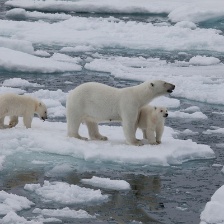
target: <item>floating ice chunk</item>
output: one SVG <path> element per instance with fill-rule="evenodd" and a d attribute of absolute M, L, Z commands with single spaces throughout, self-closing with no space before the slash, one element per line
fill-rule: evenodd
<path fill-rule="evenodd" d="M 224 134 L 224 128 L 218 128 L 214 130 L 207 130 L 202 133 L 204 134 Z"/>
<path fill-rule="evenodd" d="M 224 148 L 224 143 L 220 143 L 216 144 L 216 147 L 220 148 Z"/>
<path fill-rule="evenodd" d="M 208 119 L 208 117 L 204 114 L 201 112 L 196 112 L 189 114 L 191 113 L 187 113 L 179 111 L 170 111 L 169 113 L 169 117 L 176 118 L 191 119 Z"/>
<path fill-rule="evenodd" d="M 34 160 L 30 162 L 33 164 L 42 165 L 47 164 L 49 163 L 45 161 L 35 160 Z"/>
<path fill-rule="evenodd" d="M 112 180 L 109 178 L 102 178 L 94 176 L 90 179 L 82 179 L 81 181 L 82 183 L 92 185 L 92 186 L 102 188 L 116 190 L 130 190 L 131 188 L 130 184 L 127 182 L 123 180 Z"/>
<path fill-rule="evenodd" d="M 11 0 L 6 2 L 6 5 L 28 9 L 37 10 L 51 11 L 82 12 L 86 12 L 93 13 L 91 12 L 100 13 L 129 13 L 127 14 L 134 13 L 168 13 L 177 7 L 182 5 L 184 3 L 179 3 L 175 1 L 170 1 L 168 5 L 167 2 L 163 0 L 158 1 L 152 0 L 150 2 L 146 0 L 138 1 L 134 1 L 126 0 L 122 1 L 116 0 L 113 1 L 97 0 L 93 2 L 88 0 L 80 1 L 62 1 L 48 0 L 50 1 L 39 0 L 38 2 L 26 0 Z"/>
<path fill-rule="evenodd" d="M 215 192 L 211 198 L 211 199 L 206 205 L 200 216 L 201 221 L 200 224 L 211 224 L 220 223 L 220 224 L 224 222 L 224 212 L 223 214 L 224 208 L 224 185 L 223 185 Z"/>
<path fill-rule="evenodd" d="M 89 214 L 85 211 L 81 209 L 76 211 L 77 210 L 72 210 L 67 207 L 66 207 L 62 209 L 43 209 L 35 208 L 32 213 L 41 214 L 45 216 L 63 217 L 70 218 L 81 219 L 85 219 L 94 218 L 96 217 Z"/>
<path fill-rule="evenodd" d="M 32 83 L 24 79 L 18 78 L 12 78 L 4 80 L 4 81 L 2 85 L 4 86 L 11 87 L 40 87 L 44 86 L 36 83 Z"/>
<path fill-rule="evenodd" d="M 62 13 L 61 14 L 57 13 L 52 14 L 50 13 L 44 13 L 35 11 L 31 12 L 29 12 L 21 8 L 15 8 L 8 11 L 7 10 L 6 17 L 7 17 L 11 19 L 23 20 L 28 19 L 39 19 L 56 20 L 64 20 L 68 19 L 72 17 L 71 15 L 67 15 Z"/>
<path fill-rule="evenodd" d="M 27 91 L 18 88 L 14 88 L 2 86 L 1 88 L 0 86 L 0 94 L 8 93 L 23 94 Z"/>
<path fill-rule="evenodd" d="M 75 52 L 88 52 L 96 50 L 94 47 L 90 46 L 82 45 L 77 45 L 79 46 L 71 47 L 64 47 L 59 51 L 62 52 L 66 53 Z"/>
<path fill-rule="evenodd" d="M 196 135 L 199 133 L 197 132 L 193 132 L 193 131 L 189 129 L 185 129 L 185 130 L 181 132 L 182 134 L 191 135 Z"/>
<path fill-rule="evenodd" d="M 197 28 L 196 24 L 192 22 L 188 21 L 183 21 L 176 23 L 175 26 L 178 27 L 192 29 L 193 30 Z"/>
<path fill-rule="evenodd" d="M 7 38 L 1 37 L 0 38 L 0 47 L 3 47 L 11 49 L 16 51 L 20 51 L 25 53 L 34 54 L 34 49 L 31 42 L 29 41 L 14 39 Z"/>
<path fill-rule="evenodd" d="M 65 174 L 70 172 L 74 170 L 70 165 L 66 164 L 62 164 L 55 166 L 55 167 L 47 172 L 46 172 L 45 176 L 49 177 L 64 176 Z"/>
<path fill-rule="evenodd" d="M 198 144 L 190 140 L 184 140 L 176 139 L 177 133 L 171 128 L 165 127 L 165 128 L 162 140 L 162 144 L 156 146 L 146 145 L 140 147 L 127 145 L 123 133 L 122 127 L 112 126 L 99 126 L 100 132 L 109 138 L 109 141 L 104 142 L 98 141 L 83 141 L 73 138 L 68 138 L 66 135 L 66 123 L 42 121 L 34 116 L 32 123 L 32 132 L 24 128 L 23 125 L 22 119 L 19 120 L 19 124 L 14 128 L 9 130 L 4 130 L 4 132 L 0 132 L 0 144 L 2 147 L 1 154 L 6 156 L 18 152 L 39 152 L 50 153 L 69 156 L 91 162 L 100 162 L 121 164 L 125 167 L 129 167 L 130 165 L 167 166 L 178 164 L 197 159 L 208 159 L 215 158 L 215 155 L 212 149 L 207 145 Z M 80 125 L 80 135 L 88 137 L 88 132 L 85 125 Z M 142 139 L 142 133 L 137 129 L 137 138 Z"/>
<path fill-rule="evenodd" d="M 34 203 L 30 201 L 26 198 L 22 196 L 19 196 L 14 194 L 10 194 L 4 191 L 0 191 L 0 215 L 4 215 L 11 211 L 20 211 L 24 209 L 29 209 Z"/>
<path fill-rule="evenodd" d="M 23 217 L 18 216 L 15 212 L 11 211 L 12 212 L 7 213 L 6 217 L 5 215 L 1 220 L 0 218 L 1 224 L 43 224 L 43 222 L 35 221 L 33 220 L 29 221 L 27 220 Z"/>
<path fill-rule="evenodd" d="M 210 20 L 217 20 L 223 17 L 224 16 L 224 12 L 223 1 L 221 0 L 206 1 L 202 1 L 198 0 L 200 1 L 192 1 L 184 2 L 181 7 L 176 7 L 168 16 L 170 20 L 174 22 L 183 21 L 189 21 L 196 22 L 196 23 L 205 21 Z"/>
<path fill-rule="evenodd" d="M 83 60 L 79 57 L 75 57 L 75 58 L 64 54 L 58 53 L 54 53 L 51 58 L 57 61 L 72 63 L 77 63 L 81 61 Z"/>
<path fill-rule="evenodd" d="M 200 108 L 197 106 L 191 106 L 189 107 L 182 110 L 182 111 L 190 113 L 195 112 L 200 112 Z"/>
<path fill-rule="evenodd" d="M 219 64 L 220 62 L 221 61 L 217 58 L 213 57 L 202 56 L 198 55 L 199 56 L 195 56 L 190 59 L 189 63 L 192 65 L 198 65 L 205 66 Z"/>
<path fill-rule="evenodd" d="M 26 190 L 35 192 L 37 195 L 41 196 L 44 201 L 48 201 L 55 202 L 68 205 L 71 204 L 78 204 L 82 203 L 86 204 L 93 203 L 99 203 L 104 202 L 108 200 L 108 196 L 106 195 L 102 195 L 101 191 L 77 186 L 78 185 L 71 185 L 67 183 L 61 182 L 54 182 L 50 183 L 49 181 L 44 181 L 43 187 L 39 185 L 41 184 L 26 184 L 24 188 Z"/>
<path fill-rule="evenodd" d="M 50 54 L 47 52 L 43 50 L 38 50 L 34 52 L 34 55 L 42 57 L 50 57 Z"/>
<path fill-rule="evenodd" d="M 71 71 L 79 71 L 81 70 L 81 66 L 74 63 L 72 64 L 73 63 L 62 62 L 56 61 L 50 58 L 42 58 L 24 53 L 5 48 L 0 48 L 0 68 L 11 71 L 35 72 L 50 73 L 58 72 Z"/>

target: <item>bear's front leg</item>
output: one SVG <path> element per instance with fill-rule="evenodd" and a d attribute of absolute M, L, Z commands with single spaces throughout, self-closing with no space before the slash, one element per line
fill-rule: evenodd
<path fill-rule="evenodd" d="M 149 142 L 149 144 L 153 145 L 157 145 L 158 144 L 156 140 L 154 130 L 150 129 L 152 128 L 147 128 L 146 131 L 147 138 Z"/>
<path fill-rule="evenodd" d="M 162 126 L 157 126 L 156 131 L 156 142 L 159 144 L 161 144 L 161 139 L 163 134 L 164 128 L 164 124 L 160 125 Z"/>
<path fill-rule="evenodd" d="M 144 144 L 140 141 L 142 140 L 136 139 L 135 133 L 136 135 L 136 125 L 137 117 L 136 115 L 136 119 L 135 119 L 131 121 L 128 119 L 122 119 L 122 124 L 125 137 L 128 144 L 139 146 L 141 146 Z"/>
<path fill-rule="evenodd" d="M 24 124 L 26 128 L 31 128 L 32 117 L 30 116 L 24 116 L 23 119 Z"/>

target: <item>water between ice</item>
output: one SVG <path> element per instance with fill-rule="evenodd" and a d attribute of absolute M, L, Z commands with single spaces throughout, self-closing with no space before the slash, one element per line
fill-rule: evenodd
<path fill-rule="evenodd" d="M 223 112 L 223 106 L 210 105 L 181 99 L 181 109 L 190 108 L 194 106 L 200 107 L 201 111 L 208 116 L 208 121 L 198 120 L 173 119 L 169 118 L 166 123 L 166 125 L 180 131 L 178 138 L 183 139 L 191 138 L 198 143 L 209 144 L 216 153 L 217 159 L 187 162 L 179 166 L 159 167 L 118 164 L 99 162 L 90 162 L 68 156 L 63 156 L 38 152 L 22 153 L 18 153 L 8 157 L 1 175 L 0 180 L 2 190 L 24 196 L 34 202 L 38 208 L 63 208 L 60 204 L 51 202 L 45 203 L 35 194 L 30 194 L 24 190 L 24 185 L 28 183 L 39 183 L 43 184 L 43 180 L 54 181 L 61 181 L 80 186 L 87 186 L 80 183 L 81 179 L 90 178 L 94 176 L 125 180 L 131 185 L 131 191 L 117 191 L 102 189 L 103 194 L 109 194 L 109 201 L 105 203 L 101 203 L 93 206 L 84 204 L 78 205 L 69 205 L 70 208 L 76 209 L 83 209 L 92 215 L 99 214 L 100 220 L 112 223 L 126 223 L 132 220 L 140 221 L 144 223 L 155 223 L 159 222 L 168 223 L 199 223 L 199 216 L 204 206 L 211 196 L 223 182 L 219 166 L 211 166 L 214 164 L 222 164 L 223 152 L 216 147 L 216 143 L 222 143 L 221 135 L 206 135 L 201 132 L 213 126 L 219 127 L 224 118 L 219 111 Z M 45 75 L 27 75 L 18 74 L 19 77 L 24 78 L 30 81 L 32 80 L 41 85 L 44 83 L 46 89 L 53 90 L 61 89 L 65 92 L 74 87 L 74 80 L 76 85 L 85 81 L 97 81 L 121 87 L 137 84 L 135 81 L 118 79 L 111 77 L 100 75 L 100 76 L 93 72 L 88 72 L 85 76 L 79 75 L 73 76 L 47 75 L 47 81 Z M 17 213 L 25 217 L 33 217 L 32 209 L 27 209 Z M 193 135 L 182 133 L 185 129 L 189 129 L 198 134 Z M 13 75 L 7 72 L 0 77 L 1 81 Z M 25 87 L 27 92 L 33 92 L 36 87 Z M 73 84 L 72 86 L 63 84 L 66 81 L 71 80 Z M 50 120 L 53 120 L 65 122 L 64 118 L 54 118 Z M 62 222 L 67 223 L 73 222 L 68 218 L 64 218 Z M 88 223 L 97 223 L 96 219 L 89 219 Z M 88 222 L 85 220 L 76 220 L 76 223 L 83 223 Z M 59 170 L 52 169 L 59 164 Z M 215 108 L 216 113 L 212 113 Z M 63 164 L 67 165 L 63 169 Z M 90 187 L 94 189 L 98 188 Z"/>

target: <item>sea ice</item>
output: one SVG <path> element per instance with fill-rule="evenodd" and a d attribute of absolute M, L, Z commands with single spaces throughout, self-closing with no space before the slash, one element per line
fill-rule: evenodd
<path fill-rule="evenodd" d="M 83 219 L 95 218 L 96 217 L 89 214 L 85 211 L 81 209 L 79 210 L 71 210 L 70 208 L 66 207 L 62 209 L 43 209 L 35 208 L 32 213 L 39 214 L 46 216 L 60 217 L 64 217 L 69 218 Z"/>
<path fill-rule="evenodd" d="M 74 63 L 62 62 L 56 61 L 50 58 L 41 58 L 36 56 L 21 52 L 12 50 L 10 49 L 1 47 L 0 50 L 0 68 L 3 69 L 11 71 L 33 72 L 50 73 L 58 72 L 73 71 L 77 71 L 81 70 L 81 66 Z"/>
<path fill-rule="evenodd" d="M 103 178 L 94 176 L 90 179 L 82 179 L 81 181 L 82 183 L 92 185 L 92 186 L 102 188 L 116 190 L 130 190 L 131 188 L 130 184 L 127 182 L 123 180 L 112 180 L 109 178 Z"/>
<path fill-rule="evenodd" d="M 208 119 L 208 117 L 204 114 L 201 112 L 185 113 L 186 112 L 176 111 L 170 111 L 169 113 L 169 117 L 176 118 L 191 119 Z"/>
<path fill-rule="evenodd" d="M 39 184 L 26 184 L 23 189 L 33 192 L 42 197 L 42 199 L 46 202 L 56 202 L 62 204 L 68 205 L 73 204 L 82 204 L 99 203 L 104 202 L 108 200 L 108 196 L 106 195 L 102 195 L 101 190 L 94 190 L 89 188 L 81 187 L 63 182 L 54 182 L 44 181 L 43 187 Z"/>
<path fill-rule="evenodd" d="M 34 203 L 30 201 L 26 198 L 22 196 L 19 196 L 14 194 L 8 193 L 4 191 L 0 191 L 0 215 L 4 215 L 11 211 L 20 211 L 24 209 L 28 209 L 31 208 L 32 205 L 34 205 Z"/>
<path fill-rule="evenodd" d="M 192 65 L 203 65 L 201 66 L 218 64 L 220 63 L 220 61 L 218 58 L 212 57 L 202 56 L 198 55 L 199 56 L 195 56 L 190 59 L 189 63 Z"/>
<path fill-rule="evenodd" d="M 215 192 L 211 198 L 211 199 L 206 205 L 200 216 L 201 221 L 200 224 L 216 224 L 220 223 L 220 224 L 224 223 L 224 212 L 223 214 L 224 208 L 224 185 L 223 185 Z"/>
<path fill-rule="evenodd" d="M 8 87 L 42 87 L 44 86 L 36 83 L 32 83 L 24 79 L 18 78 L 11 78 L 9 79 L 4 80 L 4 81 L 2 85 Z"/>

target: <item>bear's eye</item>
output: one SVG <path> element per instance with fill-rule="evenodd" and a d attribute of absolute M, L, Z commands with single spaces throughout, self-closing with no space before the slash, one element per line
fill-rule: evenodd
<path fill-rule="evenodd" d="M 152 88 L 154 85 L 152 82 L 151 84 Z"/>
<path fill-rule="evenodd" d="M 163 110 L 160 111 L 163 112 Z"/>

